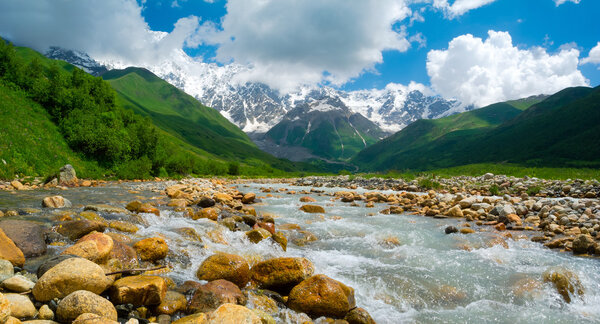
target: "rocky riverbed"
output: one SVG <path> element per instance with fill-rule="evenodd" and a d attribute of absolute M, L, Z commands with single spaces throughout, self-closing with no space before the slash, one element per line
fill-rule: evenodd
<path fill-rule="evenodd" d="M 22 322 L 131 323 L 331 323 L 463 322 L 470 320 L 486 321 L 515 307 L 521 310 L 505 318 L 523 322 L 540 321 L 534 314 L 543 309 L 543 320 L 556 321 L 575 319 L 583 322 L 600 320 L 600 311 L 594 307 L 600 299 L 598 259 L 593 256 L 599 254 L 600 207 L 597 182 L 520 179 L 491 175 L 440 180 L 441 186 L 434 191 L 419 187 L 419 181 L 335 177 L 265 180 L 186 179 L 181 181 L 137 182 L 98 182 L 78 180 L 62 186 L 15 182 L 0 185 L 0 253 L 0 322 Z M 488 191 L 494 184 L 502 190 L 495 196 Z M 528 189 L 536 187 L 535 195 L 527 194 Z"/>

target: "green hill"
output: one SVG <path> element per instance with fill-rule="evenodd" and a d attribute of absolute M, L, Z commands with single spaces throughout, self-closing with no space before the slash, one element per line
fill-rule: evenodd
<path fill-rule="evenodd" d="M 490 163 L 507 162 L 539 166 L 580 166 L 597 164 L 600 159 L 597 145 L 600 132 L 596 124 L 600 124 L 597 93 L 599 89 L 581 88 L 566 89 L 533 105 L 522 112 L 512 104 L 500 103 L 476 110 L 436 120 L 422 120 L 414 123 L 390 137 L 360 152 L 352 161 L 365 170 L 384 170 L 397 169 L 428 170 L 477 163 Z"/>

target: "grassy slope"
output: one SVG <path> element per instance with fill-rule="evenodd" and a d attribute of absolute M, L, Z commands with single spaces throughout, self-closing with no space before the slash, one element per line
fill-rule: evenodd
<path fill-rule="evenodd" d="M 0 134 L 0 160 L 0 178 L 11 179 L 17 174 L 39 176 L 46 176 L 57 171 L 65 164 L 70 163 L 75 167 L 80 177 L 96 177 L 103 171 L 93 162 L 85 161 L 72 151 L 66 143 L 57 126 L 51 121 L 50 116 L 44 108 L 28 98 L 26 94 L 0 82 Z"/>
<path fill-rule="evenodd" d="M 599 147 L 593 144 L 599 142 L 600 130 L 598 89 L 582 88 L 572 88 L 564 90 L 529 108 L 514 118 L 509 118 L 499 125 L 492 123 L 488 126 L 471 128 L 461 128 L 444 134 L 432 140 L 425 140 L 418 144 L 391 151 L 385 151 L 374 159 L 370 159 L 369 155 L 374 156 L 373 148 L 394 147 L 411 132 L 410 126 L 393 136 L 387 144 L 379 143 L 360 153 L 355 160 L 366 169 L 376 170 L 395 169 L 411 169 L 424 170 L 476 163 L 489 162 L 509 162 L 556 166 L 573 165 L 581 166 L 590 164 L 578 162 L 583 160 L 594 163 L 600 159 Z M 427 135 L 436 131 L 428 130 L 413 140 L 420 141 Z M 511 116 L 498 114 L 499 118 L 496 122 Z M 501 107 L 497 104 L 488 107 L 494 111 Z M 462 115 L 479 112 L 476 110 Z"/>

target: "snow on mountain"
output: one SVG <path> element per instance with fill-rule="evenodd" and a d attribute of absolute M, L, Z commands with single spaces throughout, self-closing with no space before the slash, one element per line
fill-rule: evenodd
<path fill-rule="evenodd" d="M 98 63 L 84 53 L 53 47 L 45 56 L 65 60 L 93 74 L 97 75 L 108 68 L 123 68 L 133 65 L 145 68 L 194 97 L 204 104 L 221 112 L 222 115 L 248 133 L 265 133 L 280 121 L 286 113 L 299 104 L 306 103 L 326 97 L 338 98 L 354 112 L 359 113 L 372 121 L 387 132 L 396 132 L 414 121 L 424 118 L 436 118 L 466 110 L 460 103 L 454 100 L 448 100 L 436 95 L 425 86 L 412 83 L 407 86 L 392 83 L 383 89 L 348 91 L 337 90 L 330 87 L 304 87 L 293 93 L 282 94 L 262 83 L 240 81 L 240 75 L 250 71 L 250 67 L 237 64 L 220 65 L 202 62 L 191 57 L 181 50 L 174 50 L 170 56 L 162 61 L 151 64 L 129 64 L 125 62 L 103 59 Z"/>

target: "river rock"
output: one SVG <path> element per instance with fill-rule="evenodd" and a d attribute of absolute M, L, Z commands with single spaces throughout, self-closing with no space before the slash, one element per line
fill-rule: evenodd
<path fill-rule="evenodd" d="M 164 259 L 169 251 L 168 246 L 164 239 L 157 237 L 153 237 L 144 239 L 136 243 L 134 246 L 139 256 L 142 261 L 154 261 Z"/>
<path fill-rule="evenodd" d="M 59 184 L 62 186 L 73 186 L 77 184 L 78 180 L 76 174 L 76 172 L 72 165 L 68 164 L 62 167 L 59 172 Z"/>
<path fill-rule="evenodd" d="M 267 230 L 263 228 L 256 228 L 245 233 L 247 237 L 251 242 L 256 244 L 263 240 L 268 238 L 272 236 L 270 232 Z"/>
<path fill-rule="evenodd" d="M 9 261 L 15 266 L 23 267 L 25 261 L 25 257 L 23 253 L 15 244 L 4 232 L 1 228 L 0 230 L 0 259 L 4 259 Z"/>
<path fill-rule="evenodd" d="M 459 230 L 455 227 L 450 225 L 445 228 L 445 234 L 450 234 L 459 232 L 457 231 Z"/>
<path fill-rule="evenodd" d="M 211 281 L 219 279 L 224 279 L 234 283 L 241 288 L 245 287 L 250 279 L 250 268 L 248 262 L 242 257 L 237 255 L 224 253 L 217 253 L 207 258 L 200 266 L 196 273 L 197 277 L 201 280 Z"/>
<path fill-rule="evenodd" d="M 5 220 L 0 222 L 0 227 L 4 232 L 15 244 L 23 253 L 26 258 L 45 254 L 47 250 L 42 226 L 29 221 L 19 220 Z"/>
<path fill-rule="evenodd" d="M 208 315 L 205 313 L 197 313 L 195 314 L 183 317 L 171 323 L 174 324 L 207 324 L 208 322 Z"/>
<path fill-rule="evenodd" d="M 593 238 L 589 235 L 585 234 L 579 234 L 581 235 L 576 236 L 572 243 L 572 247 L 573 253 L 578 254 L 580 254 L 593 253 L 595 249 L 595 242 Z"/>
<path fill-rule="evenodd" d="M 376 323 L 371 316 L 365 309 L 358 307 L 357 307 L 348 312 L 344 318 L 349 324 L 376 324 Z"/>
<path fill-rule="evenodd" d="M 284 257 L 270 259 L 259 263 L 253 266 L 251 270 L 251 280 L 260 288 L 269 289 L 286 294 L 296 285 L 313 275 L 314 271 L 314 266 L 311 261 L 305 258 L 300 258 Z"/>
<path fill-rule="evenodd" d="M 11 315 L 11 311 L 10 304 L 9 300 L 1 293 L 0 294 L 0 323 L 5 323 Z"/>
<path fill-rule="evenodd" d="M 206 208 L 215 206 L 216 202 L 212 199 L 208 197 L 201 197 L 197 204 L 199 207 Z"/>
<path fill-rule="evenodd" d="M 277 232 L 272 235 L 272 239 L 281 246 L 284 252 L 287 250 L 287 246 L 288 240 L 286 236 L 281 232 Z"/>
<path fill-rule="evenodd" d="M 73 241 L 77 240 L 82 237 L 94 231 L 100 232 L 104 232 L 106 228 L 106 224 L 101 222 L 82 219 L 84 220 L 77 220 L 65 222 L 61 224 L 56 228 L 57 232 L 67 237 Z"/>
<path fill-rule="evenodd" d="M 218 212 L 215 208 L 209 207 L 208 208 L 204 208 L 195 213 L 193 218 L 194 220 L 202 218 L 211 219 L 209 220 L 217 221 L 219 216 Z"/>
<path fill-rule="evenodd" d="M 454 206 L 448 210 L 446 214 L 451 217 L 464 217 L 463 211 L 461 209 L 459 205 L 456 205 Z"/>
<path fill-rule="evenodd" d="M 471 228 L 465 227 L 466 228 L 462 228 L 458 231 L 462 234 L 471 234 L 476 232 Z"/>
<path fill-rule="evenodd" d="M 301 210 L 307 213 L 325 213 L 325 211 L 323 207 L 318 205 L 304 205 L 300 207 L 300 211 Z"/>
<path fill-rule="evenodd" d="M 13 264 L 9 261 L 4 259 L 0 259 L 0 282 L 1 282 L 6 279 L 12 277 L 14 274 L 14 268 Z"/>
<path fill-rule="evenodd" d="M 100 316 L 96 314 L 89 313 L 85 313 L 80 315 L 71 323 L 74 324 L 119 324 L 119 322 Z"/>
<path fill-rule="evenodd" d="M 3 281 L 2 282 L 2 287 L 7 290 L 19 293 L 25 292 L 31 290 L 36 285 L 32 281 L 25 277 L 21 275 L 16 275 Z"/>
<path fill-rule="evenodd" d="M 93 232 L 86 235 L 80 239 L 72 246 L 64 250 L 62 254 L 68 254 L 78 256 L 97 263 L 101 263 L 107 260 L 109 255 L 113 249 L 114 243 L 112 238 L 104 233 Z"/>
<path fill-rule="evenodd" d="M 112 221 L 109 223 L 109 227 L 118 231 L 130 233 L 136 233 L 139 229 L 137 226 L 129 222 L 114 220 L 116 221 Z"/>
<path fill-rule="evenodd" d="M 156 306 L 155 312 L 158 314 L 163 314 L 172 315 L 179 311 L 184 311 L 187 305 L 187 301 L 186 296 L 178 292 L 172 291 L 167 291 L 165 297 L 157 307 Z"/>
<path fill-rule="evenodd" d="M 139 276 L 135 276 L 125 277 L 118 280 L 110 287 L 109 294 L 112 301 L 116 304 L 126 304 L 130 303 L 136 306 L 151 305 L 159 305 L 166 296 L 167 286 L 163 278 L 156 276 L 137 275 Z"/>
<path fill-rule="evenodd" d="M 316 202 L 316 199 L 313 198 L 309 196 L 305 196 L 300 198 L 300 202 Z"/>
<path fill-rule="evenodd" d="M 54 319 L 54 312 L 50 309 L 48 305 L 42 305 L 38 311 L 38 319 L 43 320 L 50 320 L 50 321 Z"/>
<path fill-rule="evenodd" d="M 584 295 L 584 288 L 576 274 L 566 269 L 562 268 L 552 268 L 543 273 L 543 281 L 552 283 L 558 292 L 568 304 L 569 302 L 570 304 L 572 296 L 580 295 L 578 296 Z"/>
<path fill-rule="evenodd" d="M 19 181 L 18 180 L 14 180 L 10 182 L 11 186 L 16 190 L 24 190 L 25 188 L 23 184 Z"/>
<path fill-rule="evenodd" d="M 243 306 L 238 305 L 231 303 L 225 303 L 219 307 L 209 315 L 209 323 L 215 323 L 213 324 L 222 323 L 251 324 L 262 324 L 261 318 L 256 315 L 253 311 Z"/>
<path fill-rule="evenodd" d="M 470 208 L 473 204 L 477 202 L 477 198 L 473 196 L 462 199 L 462 200 L 459 201 L 459 206 L 463 209 Z"/>
<path fill-rule="evenodd" d="M 59 321 L 66 322 L 73 321 L 82 314 L 89 313 L 98 315 L 111 320 L 117 320 L 117 311 L 111 302 L 104 298 L 92 292 L 84 290 L 79 290 L 71 293 L 60 301 L 56 310 L 56 315 Z"/>
<path fill-rule="evenodd" d="M 187 311 L 189 313 L 204 312 L 211 312 L 224 303 L 245 304 L 247 299 L 245 295 L 241 291 L 235 284 L 226 280 L 220 279 L 208 283 L 199 287 L 194 293 L 188 304 Z"/>
<path fill-rule="evenodd" d="M 256 197 L 257 196 L 253 193 L 248 193 L 244 195 L 242 199 L 242 203 L 246 204 L 250 204 L 253 203 Z"/>
<path fill-rule="evenodd" d="M 111 280 L 104 275 L 104 270 L 98 265 L 88 260 L 81 258 L 70 258 L 59 263 L 47 271 L 39 278 L 32 291 L 34 296 L 37 301 L 46 302 L 56 298 L 62 298 L 75 291 L 80 290 L 87 290 L 97 294 L 101 293 L 110 285 Z"/>
<path fill-rule="evenodd" d="M 131 247 L 117 240 L 113 240 L 113 247 L 108 257 L 110 259 L 116 259 L 120 261 L 124 269 L 129 269 L 134 268 L 138 265 L 137 254 L 135 250 Z"/>
<path fill-rule="evenodd" d="M 44 198 L 42 202 L 42 206 L 48 208 L 70 208 L 72 207 L 72 203 L 67 199 L 61 196 L 49 196 Z"/>
<path fill-rule="evenodd" d="M 11 316 L 21 319 L 24 318 L 31 318 L 35 316 L 37 312 L 37 310 L 28 296 L 19 294 L 12 293 L 8 293 L 3 296 L 9 301 L 10 305 L 10 310 Z"/>
<path fill-rule="evenodd" d="M 321 274 L 310 277 L 303 281 L 292 289 L 289 295 L 287 306 L 296 311 L 305 313 L 312 317 L 318 317 L 323 316 L 337 318 L 342 318 L 347 314 L 349 310 L 355 307 L 354 290 L 340 282 Z"/>
<path fill-rule="evenodd" d="M 105 204 L 91 204 L 93 205 L 89 205 L 85 206 L 84 210 L 89 210 L 97 212 L 112 214 L 128 214 L 128 213 L 127 209 L 126 209 Z"/>
<path fill-rule="evenodd" d="M 57 256 L 50 257 L 39 266 L 36 273 L 37 277 L 40 278 L 44 275 L 43 274 L 55 266 L 63 261 L 68 259 L 77 257 L 78 256 L 70 255 L 55 255 Z"/>

